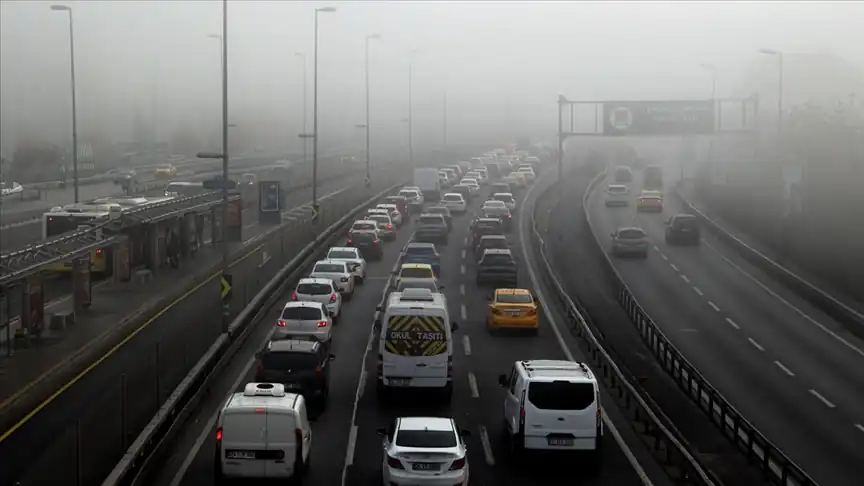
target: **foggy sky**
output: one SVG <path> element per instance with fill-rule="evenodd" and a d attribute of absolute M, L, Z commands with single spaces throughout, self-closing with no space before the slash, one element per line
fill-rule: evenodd
<path fill-rule="evenodd" d="M 269 148 L 285 150 L 297 143 L 296 134 L 302 131 L 303 64 L 293 53 L 307 53 L 309 110 L 312 106 L 313 8 L 334 5 L 339 12 L 320 14 L 319 84 L 320 142 L 323 146 L 360 143 L 363 134 L 354 125 L 364 122 L 364 36 L 381 33 L 370 52 L 373 144 L 399 144 L 407 134 L 403 120 L 408 114 L 408 51 L 420 49 L 413 57 L 413 115 L 416 144 L 439 144 L 442 138 L 444 95 L 446 90 L 450 142 L 456 143 L 504 129 L 535 133 L 555 131 L 555 100 L 559 91 L 572 99 L 689 99 L 710 97 L 711 78 L 699 63 L 712 63 L 718 67 L 718 96 L 740 95 L 743 73 L 771 60 L 755 53 L 759 48 L 837 54 L 858 67 L 864 65 L 864 3 L 653 3 L 360 2 L 230 1 L 228 17 L 229 108 L 231 121 L 254 131 Z M 179 126 L 187 125 L 207 136 L 217 136 L 220 109 L 220 43 L 206 35 L 221 32 L 221 1 L 103 1 L 66 2 L 74 11 L 79 133 L 97 133 L 114 141 L 131 140 L 134 113 L 157 119 L 160 137 L 166 140 Z M 69 50 L 67 14 L 49 10 L 50 1 L 0 1 L 0 148 L 9 155 L 18 137 L 34 134 L 59 144 L 70 138 Z"/>

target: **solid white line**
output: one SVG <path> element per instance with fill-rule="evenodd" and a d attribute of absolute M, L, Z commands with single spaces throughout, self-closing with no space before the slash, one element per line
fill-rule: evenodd
<path fill-rule="evenodd" d="M 465 288 L 464 284 L 460 284 L 459 290 L 461 295 L 465 296 Z"/>
<path fill-rule="evenodd" d="M 471 348 L 470 337 L 467 335 L 463 335 L 463 344 L 464 352 L 466 356 L 470 356 L 471 354 Z"/>
<path fill-rule="evenodd" d="M 463 240 L 463 244 L 467 246 L 468 242 L 468 238 L 466 236 Z"/>
<path fill-rule="evenodd" d="M 461 317 L 463 321 L 463 324 L 467 319 L 467 309 L 464 303 L 462 304 L 461 305 L 461 310 L 460 308 L 461 313 Z"/>
<path fill-rule="evenodd" d="M 795 375 L 789 368 L 785 366 L 782 362 L 775 360 L 774 363 L 777 366 L 782 370 L 788 375 L 794 377 Z"/>
<path fill-rule="evenodd" d="M 461 256 L 463 260 L 466 258 L 466 251 L 464 248 L 461 252 Z"/>
<path fill-rule="evenodd" d="M 679 276 L 687 283 L 691 283 L 690 282 L 689 278 L 685 275 L 684 276 L 683 274 Z"/>
<path fill-rule="evenodd" d="M 856 423 L 856 424 L 853 425 L 862 432 L 864 432 L 864 425 Z"/>
<path fill-rule="evenodd" d="M 352 424 L 350 429 L 348 443 L 346 448 L 345 467 L 353 464 L 354 450 L 355 452 L 357 434 L 359 426 Z"/>
<path fill-rule="evenodd" d="M 703 292 L 697 287 L 695 286 L 692 287 L 694 291 L 695 292 L 700 296 L 704 296 Z"/>
<path fill-rule="evenodd" d="M 734 321 L 730 318 L 726 317 L 728 318 L 725 318 L 726 322 L 736 329 L 740 329 L 740 326 Z"/>
<path fill-rule="evenodd" d="M 719 312 L 720 310 L 720 308 L 715 304 L 711 301 L 708 301 L 708 304 L 714 311 Z"/>
<path fill-rule="evenodd" d="M 465 274 L 466 270 L 464 265 L 462 265 L 461 264 L 460 269 L 461 274 Z"/>
<path fill-rule="evenodd" d="M 812 323 L 844 345 L 858 354 L 864 357 L 864 350 L 857 347 L 845 339 L 826 327 L 808 315 L 780 296 L 754 277 L 737 265 L 708 243 L 704 243 L 707 247 L 715 252 L 731 266 L 740 272 L 764 290 L 798 314 L 807 321 Z"/>
<path fill-rule="evenodd" d="M 472 398 L 479 398 L 479 391 L 476 379 L 476 377 L 473 372 L 469 372 L 468 376 L 469 386 L 471 393 Z"/>
<path fill-rule="evenodd" d="M 493 466 L 495 465 L 495 460 L 493 455 L 491 446 L 486 427 L 483 425 L 479 425 L 481 443 L 484 451 L 485 460 L 488 465 Z"/>
<path fill-rule="evenodd" d="M 812 394 L 826 405 L 827 407 L 832 408 L 836 408 L 836 406 L 815 390 L 810 388 L 809 392 Z"/>
<path fill-rule="evenodd" d="M 674 264 L 670 264 L 670 266 L 674 271 L 679 272 L 679 268 Z"/>
<path fill-rule="evenodd" d="M 757 342 L 753 339 L 748 337 L 748 341 L 755 347 L 759 350 L 762 351 L 766 350 Z"/>

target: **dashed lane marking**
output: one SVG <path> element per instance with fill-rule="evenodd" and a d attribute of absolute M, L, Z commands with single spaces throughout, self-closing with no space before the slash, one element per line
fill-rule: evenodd
<path fill-rule="evenodd" d="M 473 372 L 468 372 L 468 380 L 472 398 L 479 398 L 479 391 L 477 383 L 476 377 Z"/>
<path fill-rule="evenodd" d="M 695 286 L 692 287 L 694 291 L 695 292 L 700 296 L 704 296 L 703 292 L 697 287 Z"/>
<path fill-rule="evenodd" d="M 463 322 L 467 320 L 467 309 L 464 303 L 461 306 L 460 312 L 461 310 L 461 317 L 463 321 Z"/>
<path fill-rule="evenodd" d="M 678 267 L 674 264 L 670 264 L 670 266 L 675 272 L 679 272 L 680 271 Z"/>
<path fill-rule="evenodd" d="M 809 392 L 822 402 L 825 405 L 830 408 L 836 408 L 836 406 L 831 402 L 814 389 L 810 389 Z"/>
<path fill-rule="evenodd" d="M 726 322 L 736 329 L 740 329 L 740 327 L 735 321 L 730 318 L 726 317 L 728 318 L 725 318 Z"/>
<path fill-rule="evenodd" d="M 720 308 L 715 304 L 712 301 L 708 301 L 708 305 L 716 312 L 720 312 Z"/>
<path fill-rule="evenodd" d="M 464 335 L 463 338 L 463 343 L 464 353 L 467 357 L 471 355 L 471 347 L 470 338 L 468 335 Z"/>
<path fill-rule="evenodd" d="M 685 281 L 685 282 L 689 284 L 690 282 L 689 278 L 685 275 L 681 274 L 683 275 L 680 275 L 681 279 Z"/>
<path fill-rule="evenodd" d="M 464 284 L 460 284 L 459 290 L 461 295 L 464 296 L 466 294 L 465 289 L 465 288 Z"/>
<path fill-rule="evenodd" d="M 460 268 L 460 273 L 465 275 L 466 271 L 465 265 L 461 265 Z"/>
<path fill-rule="evenodd" d="M 788 375 L 792 377 L 796 376 L 795 375 L 789 368 L 785 366 L 782 362 L 776 360 L 775 359 L 774 364 L 778 367 Z"/>
<path fill-rule="evenodd" d="M 668 257 L 663 253 L 661 252 L 659 253 L 662 258 L 664 261 L 668 261 Z"/>
<path fill-rule="evenodd" d="M 853 425 L 862 432 L 864 432 L 864 425 L 857 423 Z"/>
<path fill-rule="evenodd" d="M 763 351 L 766 349 L 753 339 L 748 337 L 748 341 L 755 347 L 760 351 L 761 351 L 765 352 Z"/>
<path fill-rule="evenodd" d="M 464 260 L 466 257 L 466 251 L 464 248 L 461 252 L 461 258 Z"/>
<path fill-rule="evenodd" d="M 484 451 L 484 455 L 486 462 L 489 466 L 495 466 L 495 460 L 493 455 L 491 446 L 486 427 L 484 425 L 480 425 L 479 427 L 481 443 Z"/>

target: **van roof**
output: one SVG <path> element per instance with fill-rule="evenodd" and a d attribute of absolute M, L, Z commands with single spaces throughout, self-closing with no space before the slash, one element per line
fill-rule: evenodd
<path fill-rule="evenodd" d="M 550 381 L 565 378 L 569 381 L 596 382 L 594 375 L 585 363 L 563 360 L 524 360 L 518 362 L 525 371 L 529 378 L 541 381 Z"/>
<path fill-rule="evenodd" d="M 411 299 L 410 294 L 406 300 L 405 296 L 405 292 L 392 292 L 388 299 L 387 311 L 396 310 L 401 310 L 403 311 L 411 309 L 417 310 L 436 309 L 446 312 L 446 303 L 443 296 L 439 293 L 429 293 L 431 296 L 431 301 L 427 301 L 423 302 Z M 408 290 L 421 290 L 419 289 L 405 289 Z"/>

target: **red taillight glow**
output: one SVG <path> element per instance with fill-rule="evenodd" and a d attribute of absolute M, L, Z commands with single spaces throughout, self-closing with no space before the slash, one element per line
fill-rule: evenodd
<path fill-rule="evenodd" d="M 353 244 L 352 239 L 349 238 L 347 241 L 347 245 L 351 245 Z"/>
<path fill-rule="evenodd" d="M 392 457 L 388 455 L 387 459 L 387 463 L 389 467 L 396 469 L 404 469 L 404 468 L 400 460 L 396 458 Z"/>
<path fill-rule="evenodd" d="M 223 434 L 222 428 L 218 428 L 216 432 L 216 440 L 217 442 L 222 440 Z"/>
<path fill-rule="evenodd" d="M 298 300 L 296 291 L 295 290 L 292 294 L 291 300 L 296 301 Z"/>
<path fill-rule="evenodd" d="M 330 295 L 330 301 L 331 303 L 335 303 L 337 300 L 337 295 L 335 292 Z"/>
<path fill-rule="evenodd" d="M 96 249 L 96 253 L 97 255 L 101 255 L 103 252 L 103 250 L 101 249 Z"/>
<path fill-rule="evenodd" d="M 465 467 L 466 462 L 465 458 L 459 458 L 461 459 L 456 459 L 452 464 L 449 470 L 453 471 L 454 470 L 459 470 Z"/>
<path fill-rule="evenodd" d="M 314 372 L 316 377 L 321 378 L 323 377 L 323 369 L 321 366 L 317 366 Z"/>
<path fill-rule="evenodd" d="M 266 412 L 265 408 L 255 408 L 254 411 L 256 413 L 264 413 Z"/>
<path fill-rule="evenodd" d="M 392 224 L 387 224 L 386 228 L 389 230 L 392 230 L 393 227 Z"/>
<path fill-rule="evenodd" d="M 286 327 L 287 325 L 287 321 L 280 319 L 279 319 L 277 323 L 277 326 L 280 327 Z"/>
<path fill-rule="evenodd" d="M 326 320 L 322 320 L 317 322 L 316 326 L 320 328 L 325 327 L 327 326 L 327 322 Z"/>

